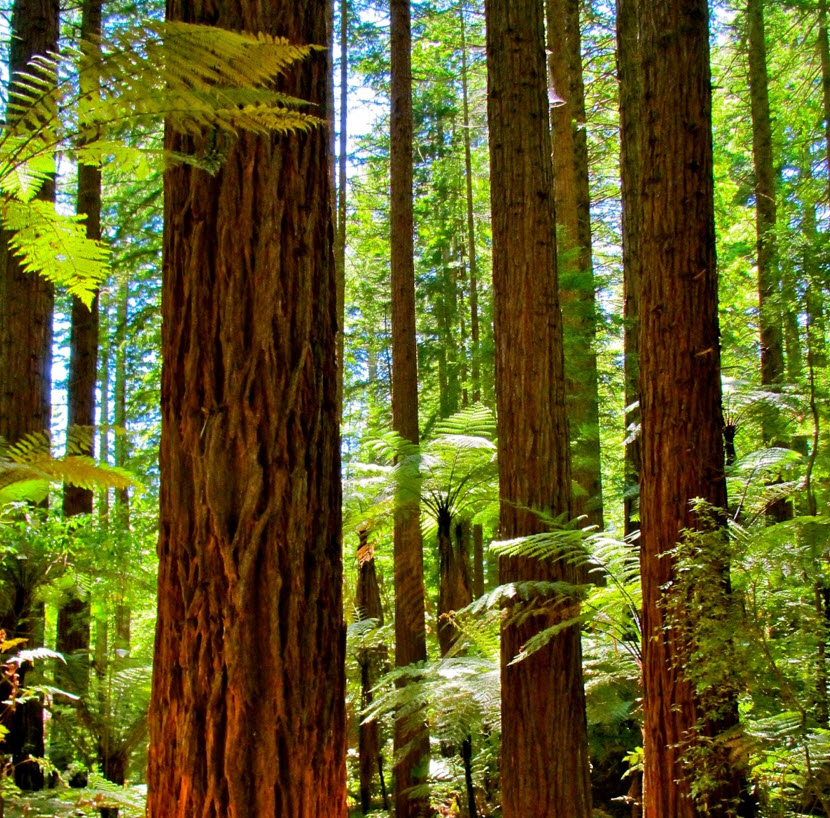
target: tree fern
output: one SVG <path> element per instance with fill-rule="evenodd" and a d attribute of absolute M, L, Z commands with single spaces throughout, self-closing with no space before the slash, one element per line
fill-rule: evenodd
<path fill-rule="evenodd" d="M 134 478 L 125 471 L 111 466 L 100 466 L 92 458 L 72 452 L 83 451 L 90 434 L 89 429 L 70 429 L 67 455 L 60 457 L 52 456 L 50 438 L 46 433 L 31 434 L 11 445 L 0 438 L 0 510 L 11 503 L 24 501 L 37 502 L 45 498 L 51 484 L 64 482 L 89 489 L 113 487 L 119 489 L 133 488 L 138 486 Z"/>
<path fill-rule="evenodd" d="M 35 192 L 54 171 L 54 154 L 60 151 L 86 164 L 117 163 L 133 164 L 142 148 L 127 144 L 122 137 L 135 126 L 158 131 L 163 121 L 167 127 L 194 137 L 194 153 L 190 156 L 166 154 L 167 161 L 204 162 L 204 167 L 217 167 L 216 149 L 244 131 L 264 134 L 306 130 L 321 123 L 314 113 L 301 110 L 308 104 L 274 89 L 274 78 L 321 46 L 297 46 L 264 34 L 244 34 L 207 26 L 155 21 L 120 31 L 95 43 L 82 43 L 80 49 L 63 55 L 39 55 L 29 64 L 27 72 L 17 75 L 9 93 L 8 122 L 0 137 L 0 187 L 6 195 L 1 208 L 4 225 L 16 232 L 10 246 L 23 260 L 24 269 L 41 274 L 90 303 L 95 289 L 107 274 L 105 248 L 87 238 L 82 224 L 75 218 L 57 214 L 49 204 L 34 201 Z M 78 73 L 95 77 L 98 94 L 82 92 L 90 83 L 78 82 Z M 62 71 L 66 62 L 77 66 L 77 73 Z M 71 78 L 57 82 L 55 78 L 68 73 Z"/>

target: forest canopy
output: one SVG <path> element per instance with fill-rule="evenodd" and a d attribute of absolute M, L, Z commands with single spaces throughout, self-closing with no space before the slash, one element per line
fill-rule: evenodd
<path fill-rule="evenodd" d="M 0 183 L 0 815 L 454 816 L 693 817 L 830 815 L 828 663 L 830 628 L 830 469 L 826 306 L 830 292 L 830 41 L 826 0 L 325 0 L 222 3 L 17 0 L 6 10 Z"/>

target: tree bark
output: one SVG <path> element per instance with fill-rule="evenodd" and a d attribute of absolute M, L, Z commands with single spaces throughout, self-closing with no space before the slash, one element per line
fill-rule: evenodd
<path fill-rule="evenodd" d="M 560 296 L 564 325 L 566 398 L 573 462 L 572 478 L 579 488 L 572 501 L 572 513 L 576 516 L 586 515 L 588 525 L 603 526 L 598 400 L 597 360 L 595 347 L 596 311 L 591 241 L 590 198 L 579 14 L 579 0 L 546 0 L 549 78 L 556 98 L 550 110 L 553 157 L 553 180 L 556 219 L 559 230 L 557 242 Z"/>
<path fill-rule="evenodd" d="M 150 725 L 148 817 L 189 816 L 345 818 L 345 730 L 339 439 L 336 398 L 336 307 L 328 132 L 320 127 L 306 133 L 265 137 L 242 133 L 228 148 L 226 161 L 215 176 L 182 164 L 165 172 L 165 225 L 162 308 L 162 413 L 158 612 Z M 193 4 L 184 0 L 168 0 L 167 19 L 270 33 L 297 44 L 330 42 L 331 4 L 325 0 Z M 310 101 L 324 121 L 329 113 L 329 50 L 316 52 L 279 81 L 284 92 Z M 195 144 L 167 129 L 166 149 L 187 150 Z"/>
<path fill-rule="evenodd" d="M 565 516 L 570 512 L 570 468 L 565 401 L 562 327 L 557 294 L 556 246 L 542 5 L 532 0 L 488 0 L 486 5 L 491 172 L 498 443 L 501 537 L 511 538 L 541 531 L 546 528 L 534 510 Z M 534 815 L 564 815 L 588 818 L 591 808 L 585 710 L 579 628 L 565 629 L 538 653 L 515 665 L 508 664 L 532 635 L 556 619 L 552 616 L 532 617 L 525 625 L 503 627 L 501 649 L 502 683 L 502 807 L 505 818 Z M 500 582 L 576 580 L 574 567 L 563 561 L 552 563 L 522 557 L 500 558 Z M 559 616 L 574 614 L 574 602 L 563 599 Z"/>
<path fill-rule="evenodd" d="M 822 84 L 823 115 L 825 131 L 825 152 L 829 167 L 830 165 L 830 37 L 828 33 L 828 13 L 826 0 L 819 0 L 818 8 L 819 12 L 818 47 L 820 57 Z M 828 195 L 830 195 L 830 177 L 828 177 Z"/>
<path fill-rule="evenodd" d="M 392 359 L 392 428 L 411 444 L 419 444 L 417 360 L 415 309 L 413 185 L 413 138 L 410 6 L 408 0 L 390 0 L 391 44 L 391 73 L 390 172 L 391 192 L 390 213 L 391 247 Z M 403 667 L 426 659 L 423 558 L 418 499 L 399 499 L 395 510 L 394 534 L 396 666 Z M 426 781 L 429 751 L 429 737 L 425 726 L 410 728 L 399 718 L 395 723 L 394 745 L 396 753 L 412 741 L 413 750 L 397 761 L 395 768 L 395 807 L 398 818 L 413 818 L 429 813 L 428 798 L 412 796 L 410 790 Z"/>
<path fill-rule="evenodd" d="M 729 713 L 714 723 L 683 672 L 688 660 L 679 636 L 666 619 L 666 587 L 673 580 L 674 559 L 669 555 L 685 529 L 694 531 L 702 524 L 689 503 L 700 497 L 719 510 L 727 507 L 723 446 L 713 184 L 708 12 L 706 0 L 654 0 L 642 4 L 643 103 L 644 153 L 642 258 L 640 304 L 640 371 L 642 422 L 641 519 L 641 568 L 643 588 L 644 770 L 644 816 L 651 818 L 734 815 L 742 784 L 739 767 L 726 763 L 718 788 L 701 801 L 690 797 L 690 773 L 681 760 L 688 747 L 700 745 L 696 737 L 711 737 L 734 722 Z"/>
<path fill-rule="evenodd" d="M 94 448 L 95 398 L 98 370 L 99 300 L 97 291 L 90 308 L 74 296 L 72 301 L 69 375 L 68 382 L 68 431 L 81 428 L 89 433 L 89 442 L 84 453 L 92 457 Z M 90 616 L 88 601 L 73 593 L 58 611 L 56 650 L 64 655 L 67 661 L 56 665 L 55 681 L 57 686 L 77 695 L 86 696 L 89 684 Z M 78 164 L 77 213 L 85 216 L 87 239 L 101 240 L 101 170 L 98 166 Z M 63 512 L 66 517 L 82 514 L 93 514 L 93 490 L 66 484 L 63 497 Z M 100 0 L 85 0 L 82 10 L 81 37 L 87 43 L 94 42 L 101 32 L 102 9 Z M 97 94 L 98 82 L 87 70 L 83 75 L 83 93 Z M 60 766 L 53 753 L 53 761 Z"/>
<path fill-rule="evenodd" d="M 12 234 L 4 229 L 0 233 L 0 388 L 0 437 L 13 443 L 30 434 L 50 431 L 51 411 L 52 318 L 54 299 L 53 287 L 40 275 L 24 272 L 18 256 L 12 253 L 9 244 Z M 13 83 L 18 73 L 25 71 L 32 57 L 58 51 L 59 5 L 55 0 L 15 0 L 12 11 L 9 57 L 9 75 Z M 17 707 L 12 717 L 11 730 L 3 743 L 3 750 L 12 753 L 15 764 L 15 782 L 23 789 L 40 789 L 43 785 L 43 775 L 35 762 L 23 762 L 29 754 L 40 757 L 44 755 L 43 717 L 41 701 L 34 699 Z M 23 637 L 28 639 L 28 649 L 42 644 L 42 606 L 34 603 L 33 589 L 15 584 L 8 594 L 12 599 L 25 600 L 25 607 L 13 606 L 18 621 L 6 623 L 7 638 Z M 37 197 L 45 201 L 55 201 L 55 181 L 51 178 L 45 181 Z"/>
<path fill-rule="evenodd" d="M 449 614 L 466 606 L 472 601 L 472 596 L 464 536 L 463 525 L 460 521 L 454 520 L 449 510 L 443 508 L 439 511 L 437 523 L 438 527 L 439 576 L 437 622 L 437 634 L 442 658 L 447 655 L 457 636 L 456 628 L 448 619 Z M 457 535 L 453 542 L 453 527 Z"/>
<path fill-rule="evenodd" d="M 338 180 L 337 189 L 337 217 L 335 251 L 338 328 L 337 346 L 338 362 L 338 418 L 342 423 L 345 368 L 345 279 L 347 224 L 347 162 L 348 140 L 347 128 L 348 120 L 348 29 L 349 20 L 348 0 L 340 0 L 340 97 L 339 130 Z"/>
<path fill-rule="evenodd" d="M 617 65 L 620 101 L 620 160 L 622 211 L 624 342 L 625 414 L 626 435 L 624 473 L 624 532 L 626 536 L 633 534 L 639 527 L 637 516 L 640 463 L 640 435 L 637 429 L 640 422 L 639 397 L 639 292 L 641 272 L 641 249 L 643 218 L 641 191 L 642 173 L 642 71 L 639 28 L 640 0 L 616 0 Z"/>
<path fill-rule="evenodd" d="M 748 77 L 753 135 L 753 157 L 755 176 L 756 232 L 761 354 L 761 383 L 769 387 L 780 382 L 784 374 L 784 358 L 780 303 L 780 279 L 776 238 L 775 234 L 777 213 L 766 55 L 763 0 L 747 0 L 748 58 Z M 767 445 L 775 441 L 776 431 L 773 427 L 765 434 Z"/>

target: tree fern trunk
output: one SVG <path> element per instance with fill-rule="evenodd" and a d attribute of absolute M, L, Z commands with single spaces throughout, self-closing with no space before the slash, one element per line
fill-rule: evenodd
<path fill-rule="evenodd" d="M 360 544 L 358 554 L 359 563 L 356 602 L 361 619 L 375 619 L 381 626 L 384 620 L 373 550 L 368 541 L 369 532 L 366 528 L 359 531 Z M 381 758 L 380 726 L 376 720 L 364 723 L 361 715 L 358 744 L 360 796 L 362 810 L 365 815 L 370 811 L 374 777 L 376 773 L 382 775 Z M 375 648 L 362 651 L 358 659 L 361 670 L 361 710 L 365 711 L 373 700 L 373 691 L 380 674 L 380 666 L 383 654 Z"/>

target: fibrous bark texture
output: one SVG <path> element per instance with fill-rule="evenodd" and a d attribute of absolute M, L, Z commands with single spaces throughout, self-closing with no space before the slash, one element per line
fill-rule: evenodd
<path fill-rule="evenodd" d="M 708 12 L 706 0 L 652 0 L 641 5 L 644 91 L 644 182 L 640 319 L 640 371 L 642 422 L 641 518 L 641 566 L 643 590 L 645 818 L 732 815 L 740 789 L 738 766 L 726 766 L 721 784 L 702 799 L 691 799 L 689 772 L 681 758 L 698 736 L 711 736 L 727 725 L 728 717 L 713 725 L 703 704 L 696 697 L 684 671 L 688 661 L 674 627 L 668 623 L 664 596 L 673 576 L 674 559 L 668 555 L 686 529 L 695 530 L 701 524 L 690 503 L 699 497 L 721 510 L 727 505 L 723 450 L 713 191 Z"/>
<path fill-rule="evenodd" d="M 10 233 L 3 229 L 0 233 L 0 436 L 11 444 L 32 433 L 49 433 L 51 416 L 51 388 L 53 287 L 41 275 L 23 272 L 19 259 L 9 248 Z M 16 0 L 13 6 L 9 52 L 9 75 L 13 81 L 17 74 L 24 71 L 32 57 L 57 52 L 59 21 L 58 0 Z M 7 724 L 10 729 L 1 749 L 13 756 L 15 783 L 23 789 L 41 789 L 44 776 L 36 762 L 24 760 L 29 756 L 42 757 L 44 752 L 43 712 L 39 699 L 35 698 L 18 706 Z M 15 600 L 4 624 L 7 638 L 27 638 L 27 648 L 38 647 L 43 637 L 42 606 L 35 602 L 35 587 L 25 578 L 26 570 L 20 566 L 20 575 L 13 564 L 4 572 L 8 598 Z M 54 180 L 47 178 L 38 195 L 43 201 L 53 201 L 55 194 Z M 21 667 L 21 683 L 30 665 Z"/>
<path fill-rule="evenodd" d="M 565 412 L 562 330 L 557 293 L 555 228 L 542 5 L 534 0 L 491 0 L 486 4 L 493 241 L 493 254 L 501 537 L 511 538 L 545 530 L 543 522 L 530 508 L 557 514 L 568 513 L 571 495 L 567 424 Z M 505 818 L 534 815 L 563 815 L 585 818 L 591 813 L 584 693 L 582 683 L 580 635 L 577 627 L 564 630 L 539 652 L 514 666 L 509 664 L 529 638 L 560 613 L 549 617 L 533 617 L 523 625 L 503 628 L 501 646 L 502 682 L 502 805 Z M 577 579 L 572 565 L 561 563 L 542 563 L 531 558 L 500 558 L 500 582 Z"/>
<path fill-rule="evenodd" d="M 392 418 L 394 430 L 411 443 L 419 444 L 415 302 L 414 251 L 412 190 L 413 182 L 413 129 L 411 83 L 411 20 L 408 0 L 390 0 L 391 41 L 390 208 L 391 245 L 392 347 Z M 396 666 L 401 667 L 426 660 L 423 557 L 418 503 L 417 498 L 400 498 L 395 510 L 394 533 Z M 426 780 L 429 746 L 426 726 L 410 730 L 400 718 L 396 723 L 394 741 L 396 753 L 409 744 L 413 749 L 397 761 L 395 768 L 395 810 L 399 818 L 413 818 L 428 813 L 428 799 L 412 796 L 411 789 Z"/>
<path fill-rule="evenodd" d="M 0 436 L 13 443 L 28 434 L 50 430 L 52 313 L 54 300 L 53 288 L 42 276 L 22 271 L 19 258 L 10 252 L 8 230 L 0 233 L 0 371 L 3 377 L 0 392 Z M 59 7 L 56 0 L 15 0 L 12 15 L 12 35 L 10 45 L 9 73 L 12 78 L 24 69 L 34 56 L 57 52 Z M 54 200 L 54 182 L 47 179 L 39 195 L 44 200 Z"/>
<path fill-rule="evenodd" d="M 323 126 L 306 133 L 266 138 L 243 133 L 227 149 L 227 160 L 215 176 L 181 164 L 165 173 L 165 234 L 163 273 L 161 499 L 158 609 L 150 731 L 148 815 L 152 818 L 295 818 L 345 817 L 345 730 L 339 439 L 336 398 L 336 306 L 328 136 Z M 323 0 L 191 4 L 186 0 L 169 0 L 166 18 L 283 36 L 295 44 L 329 43 L 331 5 Z M 285 92 L 312 101 L 323 120 L 328 112 L 328 51 L 319 51 L 279 81 Z M 168 130 L 165 147 L 178 151 L 194 146 Z"/>

